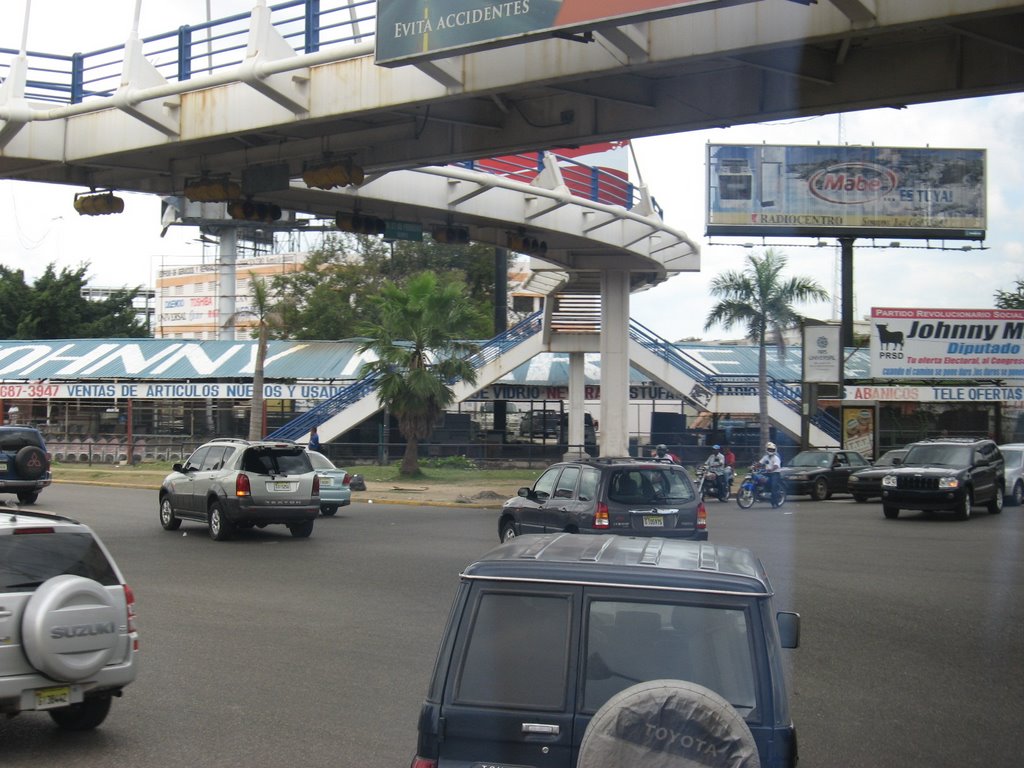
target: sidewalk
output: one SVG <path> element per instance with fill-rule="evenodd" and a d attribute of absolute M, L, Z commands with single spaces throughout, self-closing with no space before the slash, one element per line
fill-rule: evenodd
<path fill-rule="evenodd" d="M 367 491 L 352 491 L 352 503 L 373 503 L 430 506 L 465 506 L 499 510 L 505 500 L 515 495 L 519 486 L 509 488 L 479 483 L 421 483 L 417 482 L 387 483 L 367 482 Z M 157 491 L 166 473 L 113 465 L 108 467 L 70 467 L 63 465 L 54 468 L 54 484 L 76 484 L 145 489 Z"/>

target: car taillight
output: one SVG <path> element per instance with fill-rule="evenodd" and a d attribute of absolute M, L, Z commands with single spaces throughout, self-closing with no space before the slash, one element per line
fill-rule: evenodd
<path fill-rule="evenodd" d="M 349 485 L 351 481 L 351 476 L 350 474 L 346 472 L 343 477 L 343 485 Z"/>
<path fill-rule="evenodd" d="M 705 530 L 707 527 L 707 512 L 705 504 L 702 502 L 698 502 L 696 521 L 696 528 L 699 530 Z"/>
<path fill-rule="evenodd" d="M 320 492 L 320 479 L 319 475 L 315 475 L 313 480 L 312 493 L 313 496 L 318 496 Z"/>
<path fill-rule="evenodd" d="M 125 596 L 126 606 L 126 611 L 127 629 L 130 634 L 136 633 L 135 621 L 136 615 L 134 594 L 132 590 L 127 584 L 123 586 Z M 133 639 L 133 651 L 139 651 L 139 643 L 137 635 Z"/>
<path fill-rule="evenodd" d="M 598 502 L 596 511 L 594 515 L 593 526 L 595 528 L 609 528 L 610 524 L 608 506 L 605 502 Z"/>
<path fill-rule="evenodd" d="M 54 533 L 54 528 L 50 527 L 26 527 L 24 528 L 17 528 L 12 531 L 12 535 L 33 534 L 50 534 Z"/>
<path fill-rule="evenodd" d="M 235 490 L 236 497 L 246 497 L 251 496 L 251 487 L 248 475 L 244 474 L 240 474 L 236 476 L 236 492 Z"/>
<path fill-rule="evenodd" d="M 412 761 L 410 768 L 437 768 L 439 762 L 435 759 L 427 758 L 415 756 Z"/>

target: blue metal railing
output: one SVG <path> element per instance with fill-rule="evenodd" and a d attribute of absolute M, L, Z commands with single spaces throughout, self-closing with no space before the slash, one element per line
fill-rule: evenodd
<path fill-rule="evenodd" d="M 285 439 L 294 440 L 309 432 L 313 426 L 317 426 L 373 393 L 380 374 L 372 374 L 343 389 L 337 394 L 298 416 L 269 434 L 267 439 Z M 520 344 L 538 334 L 542 328 L 542 312 L 536 312 L 513 327 L 489 340 L 467 358 L 474 370 L 479 370 Z"/>
<path fill-rule="evenodd" d="M 248 42 L 250 12 L 245 12 L 181 28 L 141 39 L 143 55 L 166 80 L 180 82 L 236 66 L 243 62 Z M 126 48 L 123 44 L 66 56 L 27 51 L 28 68 L 25 98 L 30 101 L 69 105 L 112 96 L 120 85 Z M 358 43 L 374 39 L 376 27 L 376 0 L 287 0 L 270 6 L 272 24 L 298 53 L 311 53 L 327 47 Z M 639 200 L 639 191 L 624 176 L 558 155 L 563 178 L 573 194 L 581 198 L 632 209 Z M 499 174 L 528 183 L 542 170 L 543 151 L 490 160 L 468 161 L 459 165 L 478 171 Z M 15 49 L 0 48 L 0 81 L 5 80 L 11 66 L 3 54 L 18 55 Z M 663 210 L 654 202 L 655 211 L 663 218 Z"/>
<path fill-rule="evenodd" d="M 706 388 L 720 395 L 725 386 L 750 386 L 756 389 L 759 385 L 758 377 L 721 376 L 704 364 L 694 359 L 683 350 L 654 333 L 636 321 L 630 319 L 630 338 Z M 802 414 L 802 391 L 800 387 L 784 383 L 771 378 L 768 382 L 769 396 L 797 414 Z M 840 422 L 826 411 L 817 411 L 811 418 L 811 423 L 836 440 L 840 438 Z"/>

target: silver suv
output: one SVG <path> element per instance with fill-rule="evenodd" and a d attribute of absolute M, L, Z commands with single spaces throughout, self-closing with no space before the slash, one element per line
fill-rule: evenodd
<path fill-rule="evenodd" d="M 105 547 L 90 528 L 69 518 L 24 511 L 0 512 L 0 712 L 10 717 L 25 711 L 46 711 L 59 727 L 70 730 L 87 730 L 99 726 L 107 716 L 113 696 L 120 696 L 124 687 L 135 679 L 139 642 L 135 624 L 134 596 Z"/>
<path fill-rule="evenodd" d="M 183 519 L 207 523 L 211 538 L 218 541 L 229 539 L 237 529 L 274 524 L 285 524 L 295 538 L 309 537 L 320 511 L 319 479 L 303 446 L 287 441 L 254 441 L 227 438 L 211 441 L 196 449 L 184 464 L 175 464 L 159 490 L 159 519 L 164 530 L 178 530 Z"/>

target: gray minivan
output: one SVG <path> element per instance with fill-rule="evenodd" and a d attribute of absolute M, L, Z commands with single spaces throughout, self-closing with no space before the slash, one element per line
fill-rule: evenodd
<path fill-rule="evenodd" d="M 781 648 L 796 648 L 799 637 L 799 615 L 774 612 L 772 587 L 759 560 L 746 549 L 687 541 L 619 536 L 588 537 L 559 534 L 519 536 L 491 551 L 464 570 L 419 718 L 417 750 L 411 768 L 469 768 L 473 766 L 530 766 L 534 768 L 575 768 L 583 739 L 594 716 L 620 694 L 649 681 L 675 682 L 712 693 L 737 723 L 765 768 L 797 765 L 797 738 L 790 714 Z M 698 711 L 704 704 L 693 700 L 685 705 Z"/>

